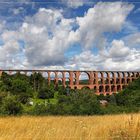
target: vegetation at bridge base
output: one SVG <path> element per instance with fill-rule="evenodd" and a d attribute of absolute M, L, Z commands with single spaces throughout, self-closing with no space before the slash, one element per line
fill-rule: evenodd
<path fill-rule="evenodd" d="M 22 74 L 18 73 L 13 75 L 9 75 L 6 73 L 2 73 L 0 80 L 0 115 L 16 115 L 20 114 L 39 115 L 96 115 L 125 113 L 136 112 L 140 112 L 140 78 L 131 83 L 128 87 L 119 93 L 105 96 L 101 95 L 95 95 L 93 90 L 84 89 L 82 90 L 70 90 L 68 87 L 64 88 L 60 86 L 55 87 L 53 83 L 48 86 L 48 81 L 39 73 L 35 73 L 29 76 Z M 105 106 L 101 106 L 100 101 L 105 100 L 109 103 Z"/>

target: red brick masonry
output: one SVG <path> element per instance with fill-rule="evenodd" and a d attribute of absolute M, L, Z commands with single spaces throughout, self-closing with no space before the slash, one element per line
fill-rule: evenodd
<path fill-rule="evenodd" d="M 19 72 L 28 75 L 35 72 L 40 73 L 47 78 L 49 85 L 52 81 L 56 84 L 55 85 L 61 84 L 65 87 L 68 86 L 72 89 L 80 89 L 85 88 L 94 89 L 97 95 L 98 94 L 109 94 L 116 93 L 124 88 L 131 82 L 139 77 L 140 77 L 140 72 L 135 71 L 131 72 L 133 71 L 78 71 L 62 70 L 58 71 L 60 70 L 0 70 L 0 74 L 1 76 L 2 72 L 6 72 L 9 74 L 13 74 Z M 86 79 L 88 81 L 84 84 L 81 84 L 81 82 L 80 78 L 83 73 L 88 76 L 87 77 Z"/>

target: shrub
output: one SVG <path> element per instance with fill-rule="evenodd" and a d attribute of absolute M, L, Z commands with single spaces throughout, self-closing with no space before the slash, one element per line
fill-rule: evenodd
<path fill-rule="evenodd" d="M 14 79 L 12 82 L 11 92 L 15 94 L 21 93 L 25 93 L 28 92 L 29 88 L 30 88 L 29 83 L 26 83 L 28 82 L 20 79 Z"/>
<path fill-rule="evenodd" d="M 32 90 L 28 82 L 20 79 L 16 79 L 14 80 L 13 80 L 12 84 L 11 93 L 17 96 L 18 97 L 18 101 L 24 104 L 27 103 L 28 100 L 31 96 L 32 98 Z"/>
<path fill-rule="evenodd" d="M 76 90 L 78 91 L 71 93 L 68 95 L 59 95 L 58 99 L 58 103 L 55 105 L 49 105 L 48 109 L 48 113 L 49 112 L 55 115 L 87 115 L 100 114 L 101 112 L 100 105 L 97 99 L 96 95 L 94 95 L 92 91 L 86 90 L 78 90 L 80 91 Z"/>
<path fill-rule="evenodd" d="M 38 98 L 43 99 L 47 99 L 55 97 L 54 96 L 54 91 L 53 91 L 50 89 L 46 87 L 43 87 L 38 93 Z"/>
<path fill-rule="evenodd" d="M 21 103 L 19 103 L 16 96 L 8 96 L 4 98 L 2 104 L 2 109 L 4 114 L 13 115 L 21 114 L 22 112 L 22 108 L 23 110 Z"/>
<path fill-rule="evenodd" d="M 0 105 L 2 104 L 2 100 L 9 94 L 6 92 L 0 92 Z"/>
<path fill-rule="evenodd" d="M 45 104 L 36 104 L 33 108 L 32 112 L 31 113 L 31 114 L 36 115 L 42 115 L 47 113 L 47 106 L 46 108 Z"/>

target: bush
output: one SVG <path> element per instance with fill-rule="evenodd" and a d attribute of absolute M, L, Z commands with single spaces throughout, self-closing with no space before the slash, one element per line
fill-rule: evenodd
<path fill-rule="evenodd" d="M 95 94 L 92 91 L 88 90 L 78 90 L 80 91 L 76 90 L 78 91 L 71 93 L 68 95 L 59 95 L 58 99 L 58 103 L 55 105 L 49 105 L 48 108 L 48 112 L 49 112 L 54 115 L 87 115 L 100 114 L 101 112 L 100 105 Z"/>
<path fill-rule="evenodd" d="M 3 99 L 9 94 L 6 92 L 0 92 L 0 104 L 1 106 Z"/>
<path fill-rule="evenodd" d="M 55 97 L 54 96 L 54 91 L 53 91 L 50 89 L 46 87 L 43 87 L 38 93 L 38 98 L 43 99 L 47 99 Z"/>
<path fill-rule="evenodd" d="M 132 107 L 130 106 L 140 107 L 140 101 L 139 103 L 140 99 L 140 79 L 137 79 L 137 80 L 133 82 L 125 89 L 116 95 L 116 101 L 117 105 L 122 106 L 123 106 Z"/>
<path fill-rule="evenodd" d="M 11 92 L 15 94 L 23 93 L 27 93 L 30 88 L 29 83 L 26 81 L 19 79 L 14 79 L 12 82 Z"/>
<path fill-rule="evenodd" d="M 36 115 L 42 115 L 47 114 L 47 106 L 46 108 L 45 104 L 36 104 L 33 108 L 32 112 L 31 113 L 31 114 Z"/>
<path fill-rule="evenodd" d="M 23 109 L 21 103 L 18 102 L 20 101 L 18 101 L 16 96 L 8 96 L 4 98 L 2 104 L 2 109 L 4 114 L 13 115 L 21 114 Z"/>
<path fill-rule="evenodd" d="M 16 79 L 12 81 L 11 93 L 15 95 L 17 95 L 18 99 L 18 101 L 24 104 L 27 103 L 28 100 L 31 96 L 32 98 L 32 90 L 28 82 L 20 79 Z"/>

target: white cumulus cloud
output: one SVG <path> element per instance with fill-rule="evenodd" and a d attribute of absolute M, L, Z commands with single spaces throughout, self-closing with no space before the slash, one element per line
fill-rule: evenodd
<path fill-rule="evenodd" d="M 139 65 L 140 61 L 140 50 L 133 47 L 133 46 L 136 41 L 139 45 L 139 33 L 125 37 L 130 41 L 131 49 L 126 42 L 124 38 L 117 40 L 113 39 L 109 45 L 108 39 L 105 35 L 105 33 L 120 32 L 127 20 L 128 15 L 132 10 L 134 6 L 130 4 L 119 2 L 99 2 L 93 7 L 88 9 L 84 16 L 73 18 L 68 19 L 64 17 L 61 10 L 50 9 L 42 8 L 39 9 L 38 12 L 31 16 L 27 16 L 19 29 L 14 31 L 10 30 L 3 30 L 3 32 L 0 36 L 4 44 L 0 46 L 0 65 L 3 66 L 13 65 L 14 66 L 24 68 L 41 68 L 64 69 L 99 70 L 138 70 L 140 69 Z M 70 57 L 72 58 L 67 57 L 67 50 L 75 43 L 81 44 L 80 45 L 82 52 L 77 55 Z M 99 50 L 96 55 L 90 50 L 96 46 Z M 73 29 L 74 25 L 78 28 Z M 25 42 L 20 44 L 19 41 Z M 106 49 L 107 45 L 111 46 Z M 73 49 L 77 49 L 76 47 Z M 1 23 L 0 26 L 1 29 Z"/>

